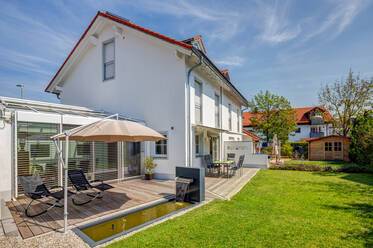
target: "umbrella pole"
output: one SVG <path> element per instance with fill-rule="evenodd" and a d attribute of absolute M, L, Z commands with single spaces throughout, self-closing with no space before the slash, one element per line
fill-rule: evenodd
<path fill-rule="evenodd" d="M 65 154 L 64 173 L 64 234 L 65 232 L 66 234 L 68 225 L 67 220 L 68 215 L 67 206 L 67 201 L 68 193 L 67 189 L 68 183 L 68 168 L 69 142 L 69 136 L 66 135 L 65 144 Z"/>

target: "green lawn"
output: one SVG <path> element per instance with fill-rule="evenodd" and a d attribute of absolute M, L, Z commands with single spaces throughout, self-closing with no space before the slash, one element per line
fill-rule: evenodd
<path fill-rule="evenodd" d="M 202 207 L 177 218 L 168 221 L 113 244 L 109 247 L 373 247 L 373 174 L 320 173 L 274 170 L 261 170 L 246 187 L 230 201 L 215 201 Z"/>

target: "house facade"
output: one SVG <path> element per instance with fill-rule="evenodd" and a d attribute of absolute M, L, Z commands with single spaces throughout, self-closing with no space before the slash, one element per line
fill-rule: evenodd
<path fill-rule="evenodd" d="M 247 101 L 231 82 L 226 71 L 220 71 L 208 57 L 201 37 L 197 36 L 183 41 L 179 41 L 139 26 L 125 19 L 107 12 L 98 12 L 70 54 L 46 88 L 47 92 L 56 94 L 62 103 L 82 106 L 122 114 L 135 119 L 143 120 L 146 125 L 167 136 L 167 141 L 145 143 L 145 154 L 154 157 L 157 164 L 156 176 L 160 178 L 173 178 L 175 166 L 201 166 L 201 155 L 211 154 L 214 159 L 224 159 L 224 141 L 242 141 L 242 117 L 241 109 L 247 105 Z"/>
<path fill-rule="evenodd" d="M 327 136 L 333 134 L 332 123 L 332 115 L 328 111 L 321 107 L 316 106 L 314 107 L 306 107 L 294 108 L 295 114 L 295 118 L 297 126 L 294 132 L 290 133 L 288 139 L 292 142 L 297 142 L 302 141 L 309 138 L 317 138 Z M 247 112 L 243 112 L 243 125 L 244 129 L 254 132 L 255 128 L 251 120 L 254 117 L 258 118 L 258 114 Z M 256 134 L 261 137 L 262 141 L 266 137 L 259 133 Z"/>

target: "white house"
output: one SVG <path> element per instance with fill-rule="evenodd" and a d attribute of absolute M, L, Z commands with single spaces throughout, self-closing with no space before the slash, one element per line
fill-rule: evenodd
<path fill-rule="evenodd" d="M 295 118 L 297 126 L 295 131 L 289 134 L 289 141 L 294 142 L 302 141 L 308 138 L 324 137 L 333 134 L 332 123 L 332 115 L 328 111 L 321 107 L 315 106 L 311 107 L 302 107 L 294 108 L 295 114 Z M 261 115 L 257 113 L 244 112 L 243 115 L 243 125 L 245 129 L 253 131 L 255 129 L 251 120 L 253 117 L 257 118 Z M 263 138 L 265 138 L 262 134 L 257 134 Z"/>
<path fill-rule="evenodd" d="M 224 141 L 242 141 L 242 127 L 241 110 L 247 106 L 247 100 L 230 81 L 227 71 L 220 71 L 208 57 L 201 37 L 197 36 L 183 41 L 179 41 L 137 25 L 130 21 L 107 12 L 98 12 L 73 49 L 46 88 L 47 92 L 54 93 L 65 104 L 77 105 L 121 114 L 142 120 L 149 126 L 167 136 L 168 140 L 145 145 L 145 153 L 154 156 L 158 165 L 155 172 L 159 178 L 173 178 L 175 166 L 201 166 L 201 155 L 211 154 L 214 159 L 224 158 Z"/>

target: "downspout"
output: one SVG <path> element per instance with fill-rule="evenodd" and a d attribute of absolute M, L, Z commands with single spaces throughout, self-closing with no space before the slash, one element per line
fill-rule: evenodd
<path fill-rule="evenodd" d="M 187 152 L 188 150 L 188 154 L 187 159 L 188 157 L 187 165 L 188 167 L 192 167 L 192 162 L 191 164 L 192 159 L 191 144 L 191 123 L 190 110 L 191 112 L 190 105 L 190 76 L 193 70 L 202 65 L 203 60 L 202 56 L 199 56 L 199 62 L 191 67 L 188 71 L 187 74 L 187 126 L 188 124 L 187 131 L 187 143 L 188 147 Z"/>

